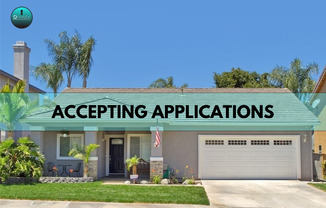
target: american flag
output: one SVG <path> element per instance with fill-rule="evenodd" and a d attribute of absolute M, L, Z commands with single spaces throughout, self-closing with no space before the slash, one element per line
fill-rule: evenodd
<path fill-rule="evenodd" d="M 158 147 L 159 146 L 161 141 L 160 142 L 160 138 L 159 129 L 157 125 L 156 136 L 155 143 L 155 147 Z"/>

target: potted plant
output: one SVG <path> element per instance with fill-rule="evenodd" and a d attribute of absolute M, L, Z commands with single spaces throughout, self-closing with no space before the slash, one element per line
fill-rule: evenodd
<path fill-rule="evenodd" d="M 135 183 L 135 178 L 138 178 L 136 177 L 137 173 L 137 166 L 139 162 L 140 158 L 138 158 L 135 154 L 135 156 L 126 160 L 127 168 L 127 169 L 129 172 L 131 167 L 132 169 L 132 175 L 134 176 L 133 179 L 133 183 Z"/>

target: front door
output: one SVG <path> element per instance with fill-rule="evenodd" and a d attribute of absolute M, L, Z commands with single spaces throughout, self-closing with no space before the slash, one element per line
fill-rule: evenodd
<path fill-rule="evenodd" d="M 122 138 L 110 138 L 110 173 L 124 173 L 124 145 L 123 143 L 124 139 Z"/>

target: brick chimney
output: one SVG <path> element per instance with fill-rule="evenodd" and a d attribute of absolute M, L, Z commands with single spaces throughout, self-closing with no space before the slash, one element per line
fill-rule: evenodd
<path fill-rule="evenodd" d="M 27 47 L 27 44 L 23 41 L 17 41 L 16 44 L 13 45 L 14 53 L 14 76 L 26 82 L 26 85 L 25 92 L 29 92 L 29 55 L 31 51 L 31 49 Z"/>

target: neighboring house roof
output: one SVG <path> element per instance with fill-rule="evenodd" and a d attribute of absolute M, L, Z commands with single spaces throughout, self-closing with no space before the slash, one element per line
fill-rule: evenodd
<path fill-rule="evenodd" d="M 325 85 L 326 75 L 326 67 L 325 67 L 322 73 L 321 74 L 321 75 L 316 84 L 314 88 L 313 93 L 317 93 L 321 91 L 320 90 L 323 85 L 324 83 Z"/>
<path fill-rule="evenodd" d="M 162 109 L 167 105 L 190 105 L 192 111 L 194 105 L 208 105 L 212 106 L 217 105 L 249 105 L 273 105 L 274 116 L 272 119 L 264 118 L 250 118 L 246 119 L 238 118 L 219 118 L 207 119 L 201 118 L 195 119 L 187 118 L 183 115 L 175 119 L 174 114 L 170 115 L 169 119 L 159 119 L 159 123 L 164 123 L 172 128 L 171 126 L 209 126 L 224 126 L 223 129 L 227 130 L 226 126 L 231 127 L 235 125 L 249 125 L 257 127 L 264 125 L 267 126 L 309 126 L 311 131 L 311 127 L 319 123 L 318 119 L 302 104 L 296 96 L 287 89 L 273 88 L 229 88 L 225 89 L 207 88 L 164 89 L 160 88 L 67 88 L 53 101 L 63 108 L 69 105 L 128 105 L 146 105 L 146 110 L 150 113 L 145 119 L 137 119 L 123 118 L 125 119 L 110 118 L 109 113 L 104 114 L 101 119 L 64 119 L 58 118 L 52 119 L 53 109 L 40 111 L 29 118 L 27 122 L 36 125 L 45 126 L 47 123 L 51 125 L 68 126 L 68 123 L 77 126 L 89 126 L 94 125 L 108 127 L 123 125 L 128 123 L 130 126 L 137 125 L 156 125 L 156 119 L 150 117 L 156 105 L 160 105 Z M 221 109 L 222 114 L 225 115 L 225 109 Z M 304 128 L 299 129 L 304 131 Z"/>
<path fill-rule="evenodd" d="M 14 81 L 18 82 L 20 79 L 0 69 L 0 75 L 1 75 L 5 76 Z M 30 84 L 29 87 L 35 90 L 35 91 L 39 91 L 39 93 L 44 93 L 46 92 Z"/>

